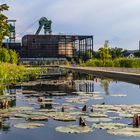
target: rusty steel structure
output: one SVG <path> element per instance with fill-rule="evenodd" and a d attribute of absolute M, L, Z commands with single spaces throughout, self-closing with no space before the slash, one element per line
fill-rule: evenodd
<path fill-rule="evenodd" d="M 93 36 L 79 35 L 26 35 L 22 38 L 21 57 L 22 58 L 68 58 L 66 59 L 73 58 L 78 58 L 82 57 L 82 56 L 85 51 L 89 51 L 91 54 L 92 57 L 93 45 Z"/>

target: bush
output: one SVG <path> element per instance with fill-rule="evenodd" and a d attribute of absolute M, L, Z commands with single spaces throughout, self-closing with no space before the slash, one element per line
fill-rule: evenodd
<path fill-rule="evenodd" d="M 94 60 L 92 59 L 88 59 L 90 60 L 86 61 L 85 65 L 87 66 L 91 66 L 94 67 L 95 65 Z"/>
<path fill-rule="evenodd" d="M 10 55 L 7 49 L 3 48 L 1 48 L 0 51 L 0 61 L 3 62 L 9 62 L 10 60 Z"/>
<path fill-rule="evenodd" d="M 115 58 L 113 62 L 115 67 L 121 67 L 134 68 L 140 68 L 140 59 L 128 58 L 117 58 L 116 60 Z"/>
<path fill-rule="evenodd" d="M 87 66 L 98 67 L 102 67 L 103 65 L 103 61 L 99 59 L 88 59 L 90 60 L 86 61 L 85 65 Z"/>
<path fill-rule="evenodd" d="M 15 52 L 17 51 L 9 50 L 10 57 L 10 61 L 9 62 L 13 64 L 17 64 L 18 62 L 18 54 Z"/>
<path fill-rule="evenodd" d="M 107 67 L 112 67 L 113 65 L 113 61 L 108 59 L 109 60 L 105 60 L 104 62 L 104 66 Z"/>
<path fill-rule="evenodd" d="M 113 62 L 113 66 L 116 67 L 120 67 L 120 64 L 119 59 L 114 59 Z"/>
<path fill-rule="evenodd" d="M 128 58 L 117 58 L 113 60 L 111 60 L 109 59 L 104 61 L 104 64 L 103 61 L 100 59 L 91 59 L 87 60 L 83 65 L 82 63 L 82 67 L 84 64 L 85 66 L 98 67 L 120 67 L 135 68 L 140 68 L 140 59 Z"/>
<path fill-rule="evenodd" d="M 95 66 L 100 67 L 104 66 L 103 65 L 103 61 L 99 59 L 94 59 Z"/>
<path fill-rule="evenodd" d="M 0 51 L 0 61 L 3 62 L 9 62 L 13 64 L 15 63 L 16 65 L 18 62 L 18 55 L 15 51 L 11 50 L 8 51 L 6 48 L 1 48 Z"/>

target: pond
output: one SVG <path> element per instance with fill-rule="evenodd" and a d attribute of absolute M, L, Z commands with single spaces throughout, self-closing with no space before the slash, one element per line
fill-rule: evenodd
<path fill-rule="evenodd" d="M 44 79 L 39 79 L 35 81 L 31 81 L 27 83 L 23 83 L 22 88 L 16 88 L 16 94 L 6 94 L 12 101 L 12 106 L 8 109 L 1 109 L 1 116 L 5 116 L 0 127 L 0 139 L 3 140 L 43 140 L 47 139 L 50 140 L 72 140 L 86 140 L 84 139 L 93 140 L 127 140 L 140 140 L 140 132 L 139 128 L 134 128 L 138 130 L 137 136 L 133 136 L 129 130 L 128 133 L 130 134 L 122 134 L 126 128 L 133 128 L 132 123 L 133 119 L 132 118 L 135 113 L 140 114 L 140 86 L 133 84 L 106 78 L 101 78 L 97 76 L 68 72 L 65 76 L 53 75 L 49 76 Z M 71 127 L 79 125 L 79 118 L 82 117 L 86 123 L 89 129 L 89 132 L 80 133 L 72 128 Z M 31 121 L 31 119 L 35 119 L 39 117 L 44 117 L 42 121 Z M 86 104 L 86 111 L 82 111 L 82 107 Z M 33 125 L 38 128 L 30 128 L 32 124 Z M 118 132 L 119 129 L 122 129 L 122 133 Z M 80 131 L 83 131 L 83 127 L 81 130 L 75 128 Z"/>

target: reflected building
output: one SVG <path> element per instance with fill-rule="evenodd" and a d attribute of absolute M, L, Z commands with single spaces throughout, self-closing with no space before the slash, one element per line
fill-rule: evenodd
<path fill-rule="evenodd" d="M 83 81 L 75 81 L 75 87 L 76 91 L 89 92 L 94 92 L 94 81 L 86 80 L 88 81 L 85 80 Z"/>

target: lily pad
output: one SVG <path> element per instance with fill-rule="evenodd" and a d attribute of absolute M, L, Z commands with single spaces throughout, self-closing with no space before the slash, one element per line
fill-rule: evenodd
<path fill-rule="evenodd" d="M 113 94 L 109 96 L 118 97 L 126 97 L 128 95 L 126 94 Z"/>
<path fill-rule="evenodd" d="M 29 117 L 28 120 L 33 121 L 47 121 L 48 119 L 48 117 L 44 116 L 35 116 L 33 117 Z"/>
<path fill-rule="evenodd" d="M 140 128 L 130 128 L 126 127 L 128 128 L 116 129 L 112 130 L 114 129 L 110 130 L 109 130 L 106 132 L 114 135 L 120 135 L 131 136 L 135 136 L 140 137 Z"/>
<path fill-rule="evenodd" d="M 134 115 L 131 113 L 132 114 L 128 113 L 122 113 L 120 112 L 119 116 L 125 118 L 133 118 Z"/>
<path fill-rule="evenodd" d="M 87 126 L 83 126 L 85 127 L 74 125 L 70 125 L 72 126 L 60 126 L 55 128 L 56 131 L 66 133 L 86 133 L 94 131 L 91 129 L 93 128 L 91 128 Z"/>
<path fill-rule="evenodd" d="M 36 123 L 20 123 L 13 126 L 16 128 L 27 129 L 31 129 L 40 127 L 44 126 L 44 124 Z"/>
<path fill-rule="evenodd" d="M 102 117 L 100 118 L 104 117 L 108 117 L 108 115 L 102 112 L 97 112 L 89 114 L 90 117 Z"/>
<path fill-rule="evenodd" d="M 54 117 L 54 120 L 61 121 L 76 121 L 76 118 L 72 116 L 68 115 L 66 116 L 58 116 Z"/>
<path fill-rule="evenodd" d="M 113 123 L 109 122 L 111 123 L 105 123 L 93 124 L 94 129 L 95 128 L 104 129 L 110 130 L 115 129 L 117 129 L 123 128 L 129 125 L 122 123 Z"/>
<path fill-rule="evenodd" d="M 78 98 L 70 98 L 66 99 L 66 102 L 73 103 L 81 103 L 82 104 L 88 101 L 90 99 L 84 98 L 76 97 Z"/>
<path fill-rule="evenodd" d="M 43 112 L 26 112 L 27 115 L 38 116 L 40 115 L 41 117 L 41 115 L 44 116 L 47 114 Z"/>
<path fill-rule="evenodd" d="M 10 110 L 15 111 L 29 111 L 33 110 L 33 107 L 29 107 L 25 106 L 26 107 L 18 107 L 10 108 Z"/>
<path fill-rule="evenodd" d="M 88 118 L 90 117 L 86 118 L 86 121 L 91 122 L 97 122 L 95 123 L 104 122 L 111 122 L 113 120 L 109 118 Z"/>
<path fill-rule="evenodd" d="M 42 105 L 49 104 L 56 105 L 60 103 L 50 102 L 52 101 L 48 102 L 40 102 L 38 103 Z"/>
<path fill-rule="evenodd" d="M 50 112 L 46 114 L 47 116 L 53 118 L 54 120 L 63 121 L 76 121 L 76 117 L 69 114 L 70 113 L 64 112 Z"/>
<path fill-rule="evenodd" d="M 54 109 L 39 109 L 39 112 L 56 112 L 58 110 Z"/>
<path fill-rule="evenodd" d="M 15 114 L 14 116 L 17 118 L 25 118 L 29 117 L 29 115 L 25 114 Z"/>

